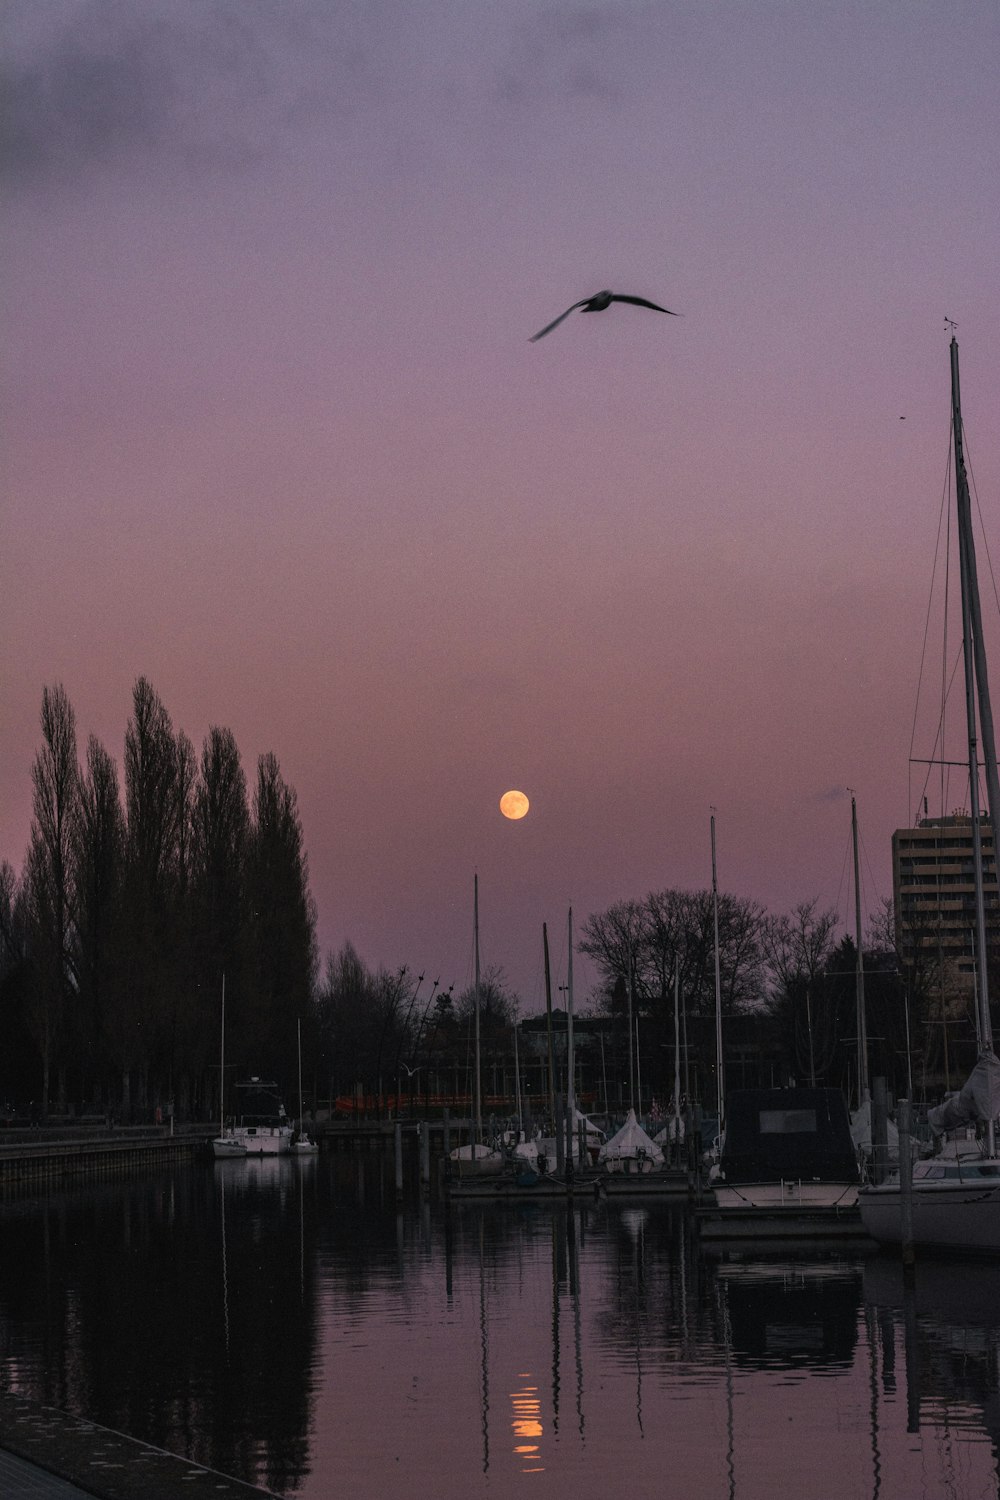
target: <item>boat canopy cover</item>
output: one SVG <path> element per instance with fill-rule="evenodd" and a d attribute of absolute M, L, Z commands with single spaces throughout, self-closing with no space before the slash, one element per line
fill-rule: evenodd
<path fill-rule="evenodd" d="M 605 1132 L 598 1127 L 591 1119 L 574 1106 L 572 1113 L 573 1127 L 574 1133 L 578 1133 L 581 1122 L 585 1128 L 585 1134 L 589 1143 L 593 1145 L 605 1139 Z"/>
<path fill-rule="evenodd" d="M 977 1121 L 995 1120 L 1000 1112 L 1000 1061 L 992 1051 L 981 1056 L 960 1092 L 945 1099 L 943 1103 L 928 1112 L 928 1122 L 934 1134 L 941 1134 Z"/>
<path fill-rule="evenodd" d="M 847 1182 L 858 1181 L 858 1168 L 846 1102 L 838 1089 L 793 1088 L 732 1091 L 728 1097 L 720 1174 L 728 1183 L 741 1183 L 801 1179 Z"/>
<path fill-rule="evenodd" d="M 610 1159 L 633 1159 L 641 1157 L 649 1158 L 657 1165 L 662 1164 L 664 1159 L 662 1150 L 638 1123 L 634 1110 L 630 1109 L 624 1123 L 617 1133 L 604 1143 L 600 1148 L 599 1161 Z"/>
<path fill-rule="evenodd" d="M 852 1138 L 856 1148 L 867 1153 L 873 1149 L 872 1122 L 872 1105 L 870 1099 L 856 1111 L 852 1111 L 850 1117 Z M 886 1122 L 888 1159 L 893 1162 L 898 1162 L 898 1128 L 890 1118 Z"/>
<path fill-rule="evenodd" d="M 253 1078 L 236 1084 L 239 1114 L 242 1122 L 264 1124 L 275 1126 L 283 1125 L 288 1121 L 276 1082 Z"/>

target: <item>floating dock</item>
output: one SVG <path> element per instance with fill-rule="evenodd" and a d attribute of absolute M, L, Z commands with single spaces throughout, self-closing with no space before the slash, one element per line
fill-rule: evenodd
<path fill-rule="evenodd" d="M 575 1171 L 569 1178 L 546 1173 L 533 1182 L 521 1182 L 511 1173 L 477 1177 L 450 1175 L 444 1183 L 449 1198 L 460 1201 L 527 1202 L 539 1199 L 560 1199 L 566 1196 L 650 1201 L 664 1199 L 687 1200 L 692 1192 L 688 1173 L 680 1170 L 664 1170 L 647 1173 L 609 1173 L 592 1170 Z"/>
<path fill-rule="evenodd" d="M 737 1243 L 760 1246 L 767 1244 L 812 1244 L 831 1241 L 860 1244 L 871 1243 L 862 1223 L 857 1206 L 846 1207 L 718 1209 L 714 1204 L 695 1208 L 695 1221 L 701 1241 L 708 1244 L 731 1245 Z"/>

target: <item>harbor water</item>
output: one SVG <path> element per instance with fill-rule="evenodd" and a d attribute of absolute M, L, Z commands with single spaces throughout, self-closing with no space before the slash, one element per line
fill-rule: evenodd
<path fill-rule="evenodd" d="M 397 1201 L 391 1150 L 326 1150 L 318 1157 L 178 1166 L 116 1182 L 84 1183 L 0 1202 L 0 1388 L 75 1414 L 296 1500 L 399 1494 L 418 1500 L 545 1495 L 546 1500 L 607 1500 L 607 1496 L 822 1500 L 996 1497 L 1000 1437 L 1000 1268 L 987 1264 L 921 1261 L 914 1291 L 904 1288 L 896 1260 L 841 1248 L 800 1253 L 741 1246 L 722 1257 L 706 1252 L 687 1203 L 610 1200 L 451 1203 L 411 1181 Z"/>

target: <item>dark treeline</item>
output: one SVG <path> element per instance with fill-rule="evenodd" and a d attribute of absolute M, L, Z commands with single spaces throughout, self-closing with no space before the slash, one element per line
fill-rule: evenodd
<path fill-rule="evenodd" d="M 837 937 L 838 915 L 810 900 L 787 914 L 772 914 L 750 900 L 719 893 L 719 961 L 726 1075 L 729 1087 L 815 1082 L 854 1093 L 857 1081 L 857 947 L 850 936 Z M 691 1092 L 707 1104 L 715 1101 L 715 973 L 712 891 L 665 890 L 620 903 L 586 920 L 579 947 L 596 965 L 600 980 L 592 1008 L 613 1027 L 615 1068 L 627 1054 L 627 1014 L 638 1020 L 645 1101 L 651 1090 L 668 1098 L 673 1086 L 675 967 L 686 1025 Z M 894 1093 L 936 1098 L 942 1087 L 959 1087 L 976 1059 L 974 993 L 925 949 L 917 967 L 904 967 L 896 949 L 891 903 L 885 903 L 870 920 L 863 947 L 865 1005 L 870 1075 L 883 1075 Z"/>
<path fill-rule="evenodd" d="M 344 1100 L 352 1098 L 359 1109 L 367 1098 L 370 1110 L 380 1113 L 388 1096 L 401 1098 L 401 1108 L 412 1112 L 443 1096 L 467 1096 L 471 1093 L 474 1046 L 475 986 L 455 995 L 453 986 L 442 990 L 439 980 L 404 969 L 371 971 L 348 942 L 338 953 L 328 956 L 317 1000 L 317 1027 L 321 1045 L 319 1091 Z M 481 977 L 479 996 L 481 1062 L 484 1092 L 499 1092 L 510 1079 L 510 1057 L 518 1004 L 499 969 L 490 968 Z"/>
<path fill-rule="evenodd" d="M 223 975 L 226 983 L 227 1080 L 267 1072 L 291 1100 L 296 1087 L 296 1020 L 301 1018 L 306 1092 L 313 1101 L 352 1097 L 379 1111 L 401 1095 L 408 1108 L 471 1092 L 474 998 L 409 970 L 370 969 L 348 942 L 319 969 L 303 833 L 295 797 L 272 754 L 261 756 L 250 788 L 231 731 L 213 726 L 198 754 L 145 678 L 135 683 L 121 766 L 93 736 L 79 760 L 74 711 L 61 685 L 42 692 L 41 743 L 32 766 L 33 820 L 23 869 L 0 863 L 0 1104 L 42 1117 L 74 1111 L 146 1121 L 172 1103 L 178 1118 L 209 1119 L 219 1111 L 219 1045 Z M 577 1011 L 592 1018 L 590 1052 L 582 1029 L 579 1066 L 589 1071 L 590 1097 L 628 1098 L 628 1014 L 637 1025 L 641 1103 L 672 1093 L 674 1061 L 673 995 L 676 971 L 687 1034 L 687 1084 L 706 1105 L 715 1099 L 715 943 L 712 892 L 669 889 L 617 903 L 583 922 L 578 947 L 596 966 L 598 985 Z M 837 934 L 838 916 L 810 901 L 778 916 L 741 897 L 719 894 L 719 967 L 729 1087 L 815 1080 L 853 1092 L 857 1080 L 855 944 Z M 972 994 L 961 977 L 935 964 L 933 945 L 918 945 L 918 967 L 903 968 L 895 948 L 891 907 L 885 904 L 870 923 L 863 954 L 870 1071 L 920 1098 L 961 1083 L 976 1057 Z M 517 1000 L 496 969 L 480 985 L 480 1028 L 484 1094 L 511 1093 Z M 542 1085 L 544 1042 L 525 1033 L 522 1065 L 535 1093 Z"/>
<path fill-rule="evenodd" d="M 173 1103 L 178 1117 L 208 1118 L 217 1110 L 222 979 L 227 993 L 227 1056 L 237 1073 L 265 1071 L 291 1083 L 295 1077 L 296 1017 L 311 1017 L 316 969 L 315 918 L 296 797 L 271 753 L 260 756 L 251 790 L 230 730 L 212 727 L 199 754 L 182 730 L 175 733 L 165 707 L 146 678 L 136 681 L 124 745 L 123 785 L 114 758 L 93 735 L 79 761 L 74 711 L 61 685 L 43 690 L 40 745 L 32 769 L 33 816 L 29 845 L 20 877 L 7 861 L 0 865 L 0 994 L 5 1040 L 0 1070 L 0 1099 L 43 1117 L 69 1110 L 143 1119 Z"/>

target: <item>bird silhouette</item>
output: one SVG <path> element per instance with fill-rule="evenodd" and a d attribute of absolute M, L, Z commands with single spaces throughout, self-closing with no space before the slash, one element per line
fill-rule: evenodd
<path fill-rule="evenodd" d="M 615 294 L 608 290 L 604 290 L 570 306 L 566 311 L 531 337 L 529 341 L 537 341 L 553 330 L 575 310 L 579 309 L 588 312 L 596 312 L 606 310 L 614 301 L 643 307 L 673 316 L 681 316 L 644 298 L 621 294 Z"/>

